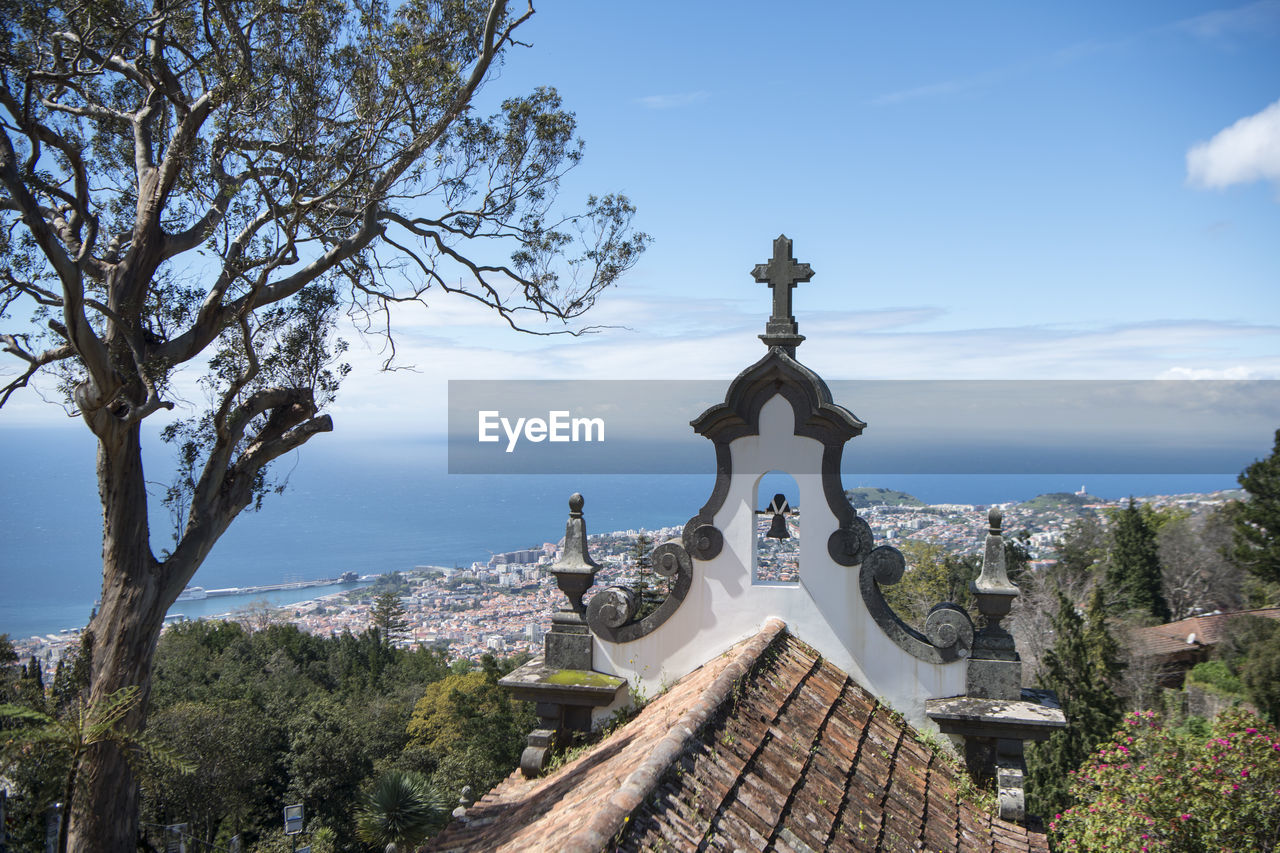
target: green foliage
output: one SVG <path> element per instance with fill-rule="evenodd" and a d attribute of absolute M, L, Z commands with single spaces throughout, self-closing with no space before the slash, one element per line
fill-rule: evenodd
<path fill-rule="evenodd" d="M 1249 699 L 1271 724 L 1280 724 L 1280 631 L 1270 639 L 1254 647 L 1253 653 L 1240 667 L 1240 676 L 1245 686 Z"/>
<path fill-rule="evenodd" d="M 1215 652 L 1244 685 L 1243 693 L 1265 718 L 1273 724 L 1280 724 L 1280 620 L 1248 614 L 1244 614 L 1228 620 L 1223 638 Z"/>
<path fill-rule="evenodd" d="M 958 556 L 949 552 L 941 545 L 909 539 L 903 542 L 900 547 L 908 567 L 901 580 L 896 584 L 883 586 L 882 590 L 886 600 L 898 615 L 907 622 L 922 625 L 931 608 L 938 603 L 949 601 L 966 608 L 973 603 L 969 583 L 978 577 L 981 567 L 981 557 L 977 555 Z M 1025 563 L 1025 552 L 1021 557 Z"/>
<path fill-rule="evenodd" d="M 511 772 L 518 763 L 527 733 L 534 727 L 535 721 L 528 703 L 513 702 L 506 690 L 496 684 L 502 672 L 493 657 L 485 655 L 480 669 L 448 676 L 428 686 L 415 708 L 408 725 L 409 742 L 405 757 L 411 759 L 414 769 L 430 774 L 433 787 L 455 798 L 465 784 L 475 791 L 486 791 Z"/>
<path fill-rule="evenodd" d="M 1225 662 L 1218 660 L 1212 661 L 1203 661 L 1195 665 L 1187 675 L 1188 682 L 1194 683 L 1226 694 L 1243 697 L 1245 690 L 1243 682 L 1239 678 Z"/>
<path fill-rule="evenodd" d="M 1122 716 L 1122 704 L 1115 690 L 1119 670 L 1117 644 L 1108 631 L 1101 591 L 1095 587 L 1084 617 L 1080 615 L 1071 601 L 1059 589 L 1057 614 L 1053 617 L 1054 645 L 1045 655 L 1042 686 L 1056 692 L 1067 720 L 1067 727 L 1053 734 L 1047 741 L 1029 744 L 1027 750 L 1030 781 L 1028 786 L 1029 812 L 1043 816 L 1060 812 L 1069 804 L 1068 776 L 1115 728 Z"/>
<path fill-rule="evenodd" d="M 340 849 L 336 834 L 328 827 L 318 826 L 314 829 L 309 829 L 297 836 L 286 836 L 279 826 L 280 820 L 277 814 L 273 821 L 273 828 L 262 835 L 261 839 L 250 847 L 251 853 L 294 853 L 302 843 L 311 847 L 312 853 L 337 853 Z"/>
<path fill-rule="evenodd" d="M 35 724 L 33 719 L 0 713 L 0 775 L 9 794 L 7 813 L 8 842 L 13 850 L 44 849 L 44 818 L 47 805 L 61 799 L 69 758 L 60 751 L 36 748 L 21 732 Z M 49 710 L 40 678 L 38 660 L 22 664 L 5 635 L 0 635 L 0 707 L 17 707 L 43 713 Z"/>
<path fill-rule="evenodd" d="M 62 818 L 58 834 L 58 849 L 65 852 L 71 809 L 79 790 L 80 770 L 86 755 L 95 748 L 110 747 L 121 750 L 132 761 L 143 755 L 171 770 L 182 773 L 191 773 L 192 766 L 155 742 L 150 736 L 130 731 L 124 720 L 139 702 L 139 688 L 128 686 L 96 702 L 77 699 L 72 706 L 56 716 L 26 706 L 11 704 L 0 705 L 0 719 L 13 724 L 0 753 L 0 775 L 4 775 L 10 765 L 19 763 L 32 752 L 56 754 L 65 768 L 65 776 L 61 792 Z"/>
<path fill-rule="evenodd" d="M 450 801 L 433 789 L 426 778 L 420 774 L 401 770 L 392 770 L 383 774 L 365 795 L 357 817 L 358 834 L 361 840 L 381 850 L 392 844 L 399 850 L 410 850 L 448 822 L 451 813 Z"/>
<path fill-rule="evenodd" d="M 1156 534 L 1159 527 L 1168 517 L 1137 506 L 1131 497 L 1128 506 L 1112 513 L 1111 544 L 1106 575 L 1107 591 L 1115 605 L 1125 611 L 1129 611 L 1164 622 L 1169 619 L 1169 609 L 1162 592 L 1162 576 L 1157 547 Z"/>
<path fill-rule="evenodd" d="M 1276 793 L 1280 788 L 1280 733 L 1244 710 L 1230 710 L 1213 721 L 1209 738 L 1168 730 L 1153 711 L 1131 713 L 1115 736 L 1072 776 L 1070 790 L 1078 804 L 1055 815 L 1050 825 L 1057 849 L 1067 851 L 1157 850 L 1196 853 L 1203 851 L 1275 851 L 1280 834 L 1280 811 L 1276 807 Z"/>
<path fill-rule="evenodd" d="M 1091 513 L 1074 520 L 1068 525 L 1061 541 L 1057 547 L 1057 572 L 1064 575 L 1063 580 L 1069 583 L 1071 579 L 1087 577 L 1105 557 L 1107 550 L 1107 536 L 1097 517 Z"/>
<path fill-rule="evenodd" d="M 309 814 L 315 819 L 336 829 L 341 843 L 351 842 L 350 812 L 352 804 L 358 802 L 361 785 L 373 772 L 373 756 L 364 741 L 363 719 L 358 708 L 342 704 L 329 697 L 318 696 L 310 699 L 289 721 L 286 766 L 289 782 L 288 799 L 306 803 Z"/>
<path fill-rule="evenodd" d="M 944 560 L 947 552 L 938 544 L 909 539 L 902 542 L 899 548 L 906 562 L 907 569 L 898 583 L 881 587 L 887 602 L 901 618 L 909 622 L 921 623 L 934 603 L 941 601 L 949 588 Z"/>
<path fill-rule="evenodd" d="M 1280 583 L 1280 428 L 1275 432 L 1275 443 L 1271 455 L 1250 465 L 1239 475 L 1238 482 L 1248 494 L 1248 499 L 1233 506 L 1232 510 L 1235 538 L 1233 556 L 1236 562 L 1262 580 L 1272 583 Z"/>
<path fill-rule="evenodd" d="M 184 778 L 153 764 L 143 768 L 143 818 L 154 823 L 188 822 L 194 835 L 207 843 L 222 843 L 235 832 L 260 849 L 281 849 L 274 839 L 282 801 L 302 801 L 307 805 L 308 825 L 323 826 L 337 848 L 350 849 L 356 842 L 355 809 L 364 788 L 384 770 L 403 760 L 410 714 L 427 685 L 450 672 L 445 651 L 387 647 L 377 630 L 328 638 L 309 635 L 290 625 L 273 625 L 252 633 L 234 622 L 201 622 L 176 625 L 163 634 L 157 651 L 151 735 L 198 766 L 198 774 Z"/>
<path fill-rule="evenodd" d="M 5 672 L 14 664 L 16 664 L 19 658 L 13 646 L 8 633 L 0 633 L 0 672 Z"/>
<path fill-rule="evenodd" d="M 149 736 L 179 752 L 194 765 L 195 773 L 182 774 L 155 762 L 147 768 L 146 800 L 142 808 L 162 823 L 187 822 L 191 834 L 202 839 L 215 839 L 219 834 L 252 833 L 275 825 L 274 813 L 283 796 L 282 759 L 287 755 L 288 743 L 281 728 L 248 699 L 221 699 L 213 701 L 183 701 L 155 711 L 148 725 Z"/>
<path fill-rule="evenodd" d="M 399 571 L 391 571 L 377 576 L 371 585 L 355 592 L 361 599 L 373 596 L 375 600 L 388 592 L 400 597 L 407 595 L 411 592 L 411 585 L 409 579 Z"/>

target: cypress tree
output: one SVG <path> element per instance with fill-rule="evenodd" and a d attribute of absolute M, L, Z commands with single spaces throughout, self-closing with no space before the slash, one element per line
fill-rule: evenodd
<path fill-rule="evenodd" d="M 1067 727 L 1055 733 L 1046 741 L 1029 745 L 1027 754 L 1030 778 L 1028 789 L 1029 811 L 1049 819 L 1071 805 L 1068 774 L 1082 765 L 1092 752 L 1114 732 L 1123 717 L 1123 706 L 1113 687 L 1121 666 L 1118 660 L 1118 645 L 1106 627 L 1104 601 L 1101 588 L 1095 586 L 1083 618 L 1060 588 L 1057 592 L 1058 610 L 1053 620 L 1055 642 L 1044 658 L 1045 672 L 1039 685 L 1056 692 L 1067 720 Z"/>
<path fill-rule="evenodd" d="M 1280 582 L 1280 428 L 1275 432 L 1275 444 L 1271 455 L 1248 466 L 1238 477 L 1239 484 L 1249 494 L 1249 499 L 1233 506 L 1234 538 L 1233 558 L 1236 563 L 1265 581 Z"/>
<path fill-rule="evenodd" d="M 1108 592 L 1123 610 L 1147 614 L 1163 622 L 1169 621 L 1170 612 L 1162 591 L 1162 576 L 1155 530 L 1131 496 L 1128 506 L 1113 515 L 1112 544 L 1106 577 Z"/>

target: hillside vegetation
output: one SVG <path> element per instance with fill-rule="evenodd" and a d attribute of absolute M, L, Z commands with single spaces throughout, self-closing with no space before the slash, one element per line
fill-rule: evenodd
<path fill-rule="evenodd" d="M 926 506 L 923 502 L 911 495 L 897 490 L 875 487 L 861 487 L 846 490 L 845 494 L 854 508 L 859 509 L 875 506 L 906 506 L 921 507 Z"/>

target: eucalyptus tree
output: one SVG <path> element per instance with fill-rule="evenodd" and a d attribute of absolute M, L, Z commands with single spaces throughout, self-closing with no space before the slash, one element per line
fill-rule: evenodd
<path fill-rule="evenodd" d="M 93 621 L 92 701 L 134 685 L 140 691 L 124 722 L 135 730 L 145 723 L 151 662 L 163 616 L 234 518 L 270 490 L 269 463 L 333 426 L 325 411 L 346 371 L 334 326 L 344 312 L 391 344 L 395 305 L 443 292 L 485 305 L 514 328 L 541 333 L 563 331 L 636 261 L 649 239 L 629 226 L 634 209 L 623 195 L 592 196 L 578 214 L 556 212 L 558 181 L 582 156 L 573 116 L 549 87 L 509 98 L 486 117 L 473 101 L 534 9 L 508 10 L 506 0 L 305 0 L 0 0 L 0 318 L 0 346 L 14 358 L 0 402 L 46 373 L 97 440 L 97 479 L 103 507 L 102 603 Z M 109 850 L 133 849 L 138 787 L 121 752 L 105 742 L 87 750 L 70 831 L 73 847 Z M 165 496 L 177 523 L 173 543 L 158 553 L 151 540 L 144 470 L 144 421 L 163 412 L 181 474 Z M 177 420 L 170 412 L 183 395 L 207 398 L 195 415 Z"/>

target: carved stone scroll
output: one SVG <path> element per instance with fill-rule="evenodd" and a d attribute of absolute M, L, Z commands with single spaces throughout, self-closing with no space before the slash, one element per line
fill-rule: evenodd
<path fill-rule="evenodd" d="M 631 642 L 652 633 L 677 610 L 691 589 L 693 574 L 693 560 L 681 541 L 673 539 L 658 546 L 651 555 L 656 574 L 671 580 L 670 592 L 656 610 L 639 620 L 634 618 L 639 602 L 632 591 L 624 587 L 609 587 L 592 597 L 587 607 L 587 622 L 592 631 L 603 640 L 618 643 Z M 712 531 L 719 537 L 719 530 L 706 525 Z M 717 542 L 722 545 L 722 535 Z"/>
<path fill-rule="evenodd" d="M 943 603 L 935 606 L 926 620 L 924 634 L 913 628 L 897 616 L 884 598 L 880 586 L 900 582 L 906 568 L 905 560 L 900 551 L 890 546 L 879 546 L 871 551 L 862 563 L 860 574 L 860 587 L 865 604 L 878 625 L 895 644 L 916 658 L 931 663 L 950 663 L 968 658 L 972 648 L 974 632 L 972 621 L 962 608 L 950 603 Z"/>
<path fill-rule="evenodd" d="M 686 524 L 682 537 L 682 543 L 688 554 L 700 560 L 708 561 L 717 557 L 723 548 L 724 540 L 723 533 L 712 524 L 704 523 L 701 514 L 692 519 Z"/>
<path fill-rule="evenodd" d="M 832 559 L 839 565 L 850 567 L 864 562 L 872 551 L 874 540 L 870 525 L 863 519 L 855 515 L 850 522 L 834 531 L 828 539 L 828 552 Z"/>
<path fill-rule="evenodd" d="M 620 586 L 610 586 L 593 596 L 586 609 L 588 624 L 594 628 L 598 624 L 613 629 L 619 628 L 633 618 L 640 602 L 632 589 Z"/>

